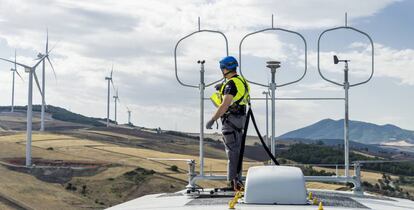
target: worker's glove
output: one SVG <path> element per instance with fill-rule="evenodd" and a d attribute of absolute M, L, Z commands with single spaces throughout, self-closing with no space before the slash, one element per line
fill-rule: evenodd
<path fill-rule="evenodd" d="M 220 91 L 222 87 L 222 85 L 225 85 L 223 83 L 219 83 L 215 85 L 215 89 L 218 91 Z"/>
<path fill-rule="evenodd" d="M 212 119 L 211 119 L 207 122 L 206 127 L 206 129 L 212 129 L 212 127 L 215 121 Z"/>

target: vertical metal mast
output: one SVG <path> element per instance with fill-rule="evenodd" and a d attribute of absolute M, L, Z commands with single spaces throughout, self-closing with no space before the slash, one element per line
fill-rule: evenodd
<path fill-rule="evenodd" d="M 130 126 L 131 122 L 131 111 L 129 110 L 127 111 L 128 115 L 128 123 Z"/>
<path fill-rule="evenodd" d="M 11 112 L 14 112 L 14 90 L 15 76 L 15 71 L 13 71 L 12 80 L 12 93 L 11 108 Z"/>
<path fill-rule="evenodd" d="M 44 122 L 45 106 L 45 60 L 43 60 L 42 65 L 42 97 L 41 114 L 41 120 L 40 131 L 44 131 Z"/>
<path fill-rule="evenodd" d="M 32 92 L 33 84 L 33 73 L 34 69 L 33 68 L 30 68 L 25 70 L 29 70 L 29 76 L 28 95 L 27 115 L 27 123 L 26 142 L 26 166 L 29 167 L 32 165 L 31 154 L 32 133 L 32 100 L 33 90 Z"/>
<path fill-rule="evenodd" d="M 110 80 L 107 76 L 106 79 L 107 81 L 108 79 L 108 83 L 107 98 L 107 127 L 109 127 L 109 117 L 110 109 L 109 111 L 110 107 Z"/>
<path fill-rule="evenodd" d="M 294 35 L 298 37 L 303 41 L 304 45 L 304 71 L 302 75 L 297 79 L 286 83 L 280 84 L 276 84 L 275 77 L 276 69 L 280 67 L 280 62 L 276 61 L 268 61 L 267 66 L 271 71 L 271 76 L 272 76 L 270 84 L 264 84 L 252 81 L 253 80 L 246 80 L 250 83 L 269 88 L 270 89 L 271 105 L 271 140 L 270 144 L 271 148 L 271 153 L 275 156 L 276 149 L 275 138 L 276 140 L 275 131 L 276 127 L 275 116 L 275 105 L 276 95 L 275 97 L 276 88 L 286 86 L 291 84 L 296 83 L 303 79 L 306 73 L 307 69 L 307 44 L 305 39 L 300 33 L 293 31 L 281 28 L 274 28 L 274 17 L 272 14 L 271 23 L 271 27 L 249 33 L 242 38 L 239 44 L 239 66 L 240 72 L 244 77 L 242 70 L 242 46 L 244 41 L 249 37 L 260 33 L 274 31 L 279 31 L 287 33 Z"/>
<path fill-rule="evenodd" d="M 267 90 L 268 91 L 264 91 L 263 94 L 265 94 L 266 98 L 266 142 L 269 148 L 270 144 L 269 131 L 268 121 L 270 120 L 268 120 L 269 116 L 268 111 L 268 101 L 269 91 Z"/>
<path fill-rule="evenodd" d="M 276 126 L 275 121 L 275 98 L 276 84 L 275 79 L 276 69 L 280 67 L 280 62 L 278 61 L 268 61 L 266 67 L 270 68 L 271 72 L 271 83 L 269 84 L 271 92 L 271 127 L 272 125 L 271 132 L 271 152 L 275 157 L 275 130 Z"/>
<path fill-rule="evenodd" d="M 200 61 L 196 62 L 200 64 L 200 82 L 199 86 L 200 94 L 200 175 L 203 176 L 204 176 L 204 151 L 203 147 L 204 135 L 204 92 L 205 88 L 204 77 L 205 69 L 204 71 L 204 66 L 205 60 L 198 60 Z"/>
<path fill-rule="evenodd" d="M 347 177 L 349 177 L 349 93 L 348 95 L 349 89 L 348 70 L 348 62 L 349 61 L 345 60 L 344 77 L 345 107 L 344 127 L 344 149 L 345 175 Z M 348 23 L 347 18 L 347 13 L 345 13 L 345 26 L 346 28 Z"/>
<path fill-rule="evenodd" d="M 344 80 L 345 100 L 345 109 L 344 128 L 344 149 L 345 157 L 344 155 L 345 167 L 345 176 L 348 177 L 349 175 L 349 108 L 349 100 L 348 93 L 349 89 L 348 72 L 348 61 L 345 60 L 344 76 Z"/>
<path fill-rule="evenodd" d="M 204 139 L 204 92 L 205 88 L 210 86 L 223 80 L 221 78 L 216 81 L 206 84 L 204 80 L 204 73 L 205 71 L 204 66 L 205 60 L 200 60 L 197 62 L 201 65 L 200 68 L 200 80 L 199 84 L 187 84 L 183 82 L 179 79 L 178 73 L 177 50 L 180 43 L 184 40 L 196 34 L 201 33 L 211 33 L 219 35 L 224 38 L 226 51 L 225 52 L 228 56 L 228 41 L 226 36 L 222 32 L 214 30 L 201 29 L 200 20 L 198 16 L 198 30 L 187 35 L 180 39 L 176 44 L 174 49 L 174 53 L 175 75 L 178 82 L 183 86 L 188 87 L 195 88 L 199 89 L 200 93 L 200 137 L 200 147 L 199 145 L 200 151 L 200 176 L 204 177 L 204 169 L 203 171 L 204 163 L 204 149 L 203 145 Z"/>
<path fill-rule="evenodd" d="M 17 70 L 17 65 L 18 64 L 14 63 L 14 69 L 12 69 L 13 73 L 12 80 L 12 92 L 11 107 L 11 112 L 14 112 L 14 100 L 15 84 L 15 74 Z M 16 61 L 16 57 L 17 57 L 16 53 L 16 49 L 15 52 L 15 63 Z"/>
<path fill-rule="evenodd" d="M 114 116 L 114 120 L 117 125 L 117 106 L 118 94 L 118 90 L 116 90 L 116 94 L 114 97 L 113 95 L 115 108 L 114 113 L 115 111 Z"/>
<path fill-rule="evenodd" d="M 345 26 L 342 26 L 328 29 L 324 31 L 320 34 L 318 39 L 317 54 L 317 64 L 319 75 L 325 80 L 336 85 L 344 87 L 345 102 L 344 106 L 345 110 L 344 117 L 344 149 L 345 177 L 349 178 L 349 118 L 349 89 L 352 87 L 358 86 L 366 83 L 370 81 L 374 73 L 374 44 L 372 38 L 366 33 L 362 31 L 352 27 L 348 26 L 347 13 L 345 13 Z M 348 76 L 348 69 L 349 71 L 348 64 L 349 60 L 339 60 L 335 54 L 334 58 L 334 63 L 338 65 L 338 62 L 345 62 L 344 75 L 344 81 L 341 83 L 327 78 L 322 71 L 320 65 L 320 45 L 322 37 L 327 33 L 338 30 L 343 30 L 343 29 L 352 31 L 363 35 L 369 40 L 371 47 L 371 73 L 369 77 L 364 81 L 358 83 L 350 84 Z"/>
<path fill-rule="evenodd" d="M 45 105 L 46 107 L 45 98 L 45 64 L 45 60 L 43 60 L 42 65 L 42 97 L 41 114 L 41 120 L 40 131 L 44 131 L 45 127 L 44 124 L 45 116 Z M 49 54 L 48 53 L 48 29 L 47 32 L 47 38 L 46 42 L 45 55 Z M 39 55 L 41 55 L 40 53 Z"/>

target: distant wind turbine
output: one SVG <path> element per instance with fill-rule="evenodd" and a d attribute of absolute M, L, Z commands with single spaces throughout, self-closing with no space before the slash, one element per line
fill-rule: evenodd
<path fill-rule="evenodd" d="M 113 96 L 114 100 L 115 109 L 114 112 L 114 119 L 116 125 L 117 123 L 117 101 L 119 101 L 118 93 L 118 89 L 116 89 L 116 95 Z"/>
<path fill-rule="evenodd" d="M 21 76 L 17 70 L 17 63 L 16 65 L 17 59 L 17 54 L 15 49 L 15 51 L 14 68 L 11 68 L 12 74 L 12 86 L 11 103 L 11 112 L 14 112 L 14 100 L 15 84 L 15 74 L 17 73 L 18 76 L 23 80 L 22 76 Z"/>
<path fill-rule="evenodd" d="M 127 106 L 128 120 L 128 125 L 131 125 L 131 111 Z"/>
<path fill-rule="evenodd" d="M 20 66 L 25 68 L 25 72 L 29 73 L 28 95 L 27 114 L 27 123 L 26 142 L 26 166 L 29 167 L 32 165 L 31 158 L 31 154 L 32 132 L 32 120 L 33 88 L 33 78 L 34 78 L 37 86 L 41 95 L 43 95 L 36 73 L 36 68 L 40 63 L 45 60 L 52 50 L 48 51 L 46 54 L 41 57 L 34 66 L 30 66 L 16 62 L 16 61 L 9 60 L 4 58 L 0 58 L 0 60 L 6 61 Z"/>
<path fill-rule="evenodd" d="M 47 60 L 50 65 L 52 70 L 54 74 L 55 79 L 57 79 L 56 73 L 52 63 L 47 52 L 49 47 L 48 44 L 48 29 L 47 31 L 45 52 L 45 53 L 46 54 L 39 53 L 38 55 L 38 59 L 42 58 L 45 54 L 46 56 L 46 59 L 43 59 L 42 64 L 42 96 L 41 115 L 41 120 L 40 131 L 44 131 L 45 127 L 44 123 L 45 121 L 45 111 L 46 107 L 45 98 L 45 60 Z"/>
<path fill-rule="evenodd" d="M 113 79 L 112 81 L 113 69 L 113 64 L 112 67 L 111 72 L 109 77 L 104 77 L 106 78 L 104 79 L 108 81 L 107 98 L 107 127 L 109 127 L 109 123 L 110 107 L 110 88 L 111 82 L 114 89 Z"/>

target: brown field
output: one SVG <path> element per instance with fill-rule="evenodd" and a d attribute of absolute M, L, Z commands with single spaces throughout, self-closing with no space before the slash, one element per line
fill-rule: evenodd
<path fill-rule="evenodd" d="M 79 191 L 73 192 L 66 190 L 64 185 L 47 183 L 39 180 L 27 174 L 11 171 L 3 167 L 0 168 L 0 173 L 5 176 L 0 177 L 0 192 L 12 197 L 23 204 L 29 204 L 36 209 L 56 208 L 69 209 L 74 208 L 97 208 L 122 202 L 147 193 L 175 191 L 183 189 L 187 182 L 188 164 L 184 161 L 152 160 L 148 158 L 168 158 L 195 159 L 198 163 L 198 155 L 192 155 L 163 152 L 148 148 L 130 147 L 93 140 L 66 135 L 45 132 L 43 133 L 35 132 L 33 136 L 32 150 L 33 158 L 40 157 L 44 159 L 60 160 L 103 161 L 117 165 L 95 175 L 87 177 L 74 177 L 71 182 L 76 185 L 87 185 L 91 188 L 98 188 L 104 186 L 98 191 L 92 191 L 85 197 L 80 195 Z M 129 195 L 122 195 L 110 193 L 114 185 L 126 182 L 122 175 L 138 167 L 145 168 L 149 170 L 154 170 L 157 174 L 144 183 L 146 187 L 133 188 L 129 187 L 121 191 L 128 191 Z M 0 158 L 24 157 L 25 151 L 25 134 L 21 132 L 8 135 L 0 136 Z M 227 160 L 207 157 L 205 161 L 205 173 L 218 173 L 225 174 Z M 198 184 L 204 187 L 215 187 L 224 186 L 224 181 L 219 182 L 203 182 Z M 224 156 L 224 151 L 207 147 L 206 153 L 210 153 L 210 156 Z M 112 138 L 134 138 L 143 142 L 143 138 L 137 138 L 126 135 L 111 134 Z M 37 201 L 29 202 L 33 192 L 41 199 Z M 93 132 L 95 134 L 107 136 L 111 133 L 101 132 Z M 178 166 L 178 171 L 174 172 L 169 169 L 173 165 Z M 247 169 L 251 163 L 247 163 L 243 166 Z M 198 149 L 197 145 L 193 145 L 194 149 Z M 46 150 L 52 146 L 53 150 Z M 165 189 L 165 185 L 170 188 Z M 103 196 L 102 192 L 107 192 Z"/>
<path fill-rule="evenodd" d="M 10 170 L 0 164 L 0 196 L 7 196 L 13 198 L 17 204 L 30 206 L 35 209 L 99 209 L 119 203 L 147 194 L 161 192 L 174 192 L 183 189 L 187 182 L 188 164 L 184 161 L 157 160 L 157 158 L 195 159 L 198 165 L 198 140 L 166 134 L 158 134 L 135 129 L 123 128 L 80 128 L 82 129 L 47 132 L 33 132 L 32 157 L 54 160 L 60 160 L 93 161 L 110 163 L 112 165 L 99 173 L 89 176 L 73 177 L 70 183 L 75 186 L 77 190 L 69 190 L 65 189 L 68 183 L 56 184 L 41 181 L 28 174 Z M 25 140 L 26 136 L 23 131 L 9 131 L 0 131 L 0 159 L 25 157 Z M 225 174 L 227 161 L 223 150 L 212 143 L 205 143 L 205 165 L 204 169 L 206 174 Z M 145 182 L 136 182 L 126 175 L 138 168 L 152 170 L 156 173 L 141 177 Z M 314 182 L 308 182 L 306 187 L 318 189 L 340 189 L 344 185 Z M 362 171 L 362 180 L 374 183 L 381 177 L 380 173 Z M 225 181 L 203 181 L 196 184 L 205 187 L 221 187 L 225 185 Z M 246 157 L 243 167 L 245 172 L 251 166 L 263 164 Z M 13 121 L 14 117 L 0 117 L 0 124 L 5 121 L 21 122 L 25 120 L 24 115 Z M 0 200 L 0 209 L 6 209 L 10 207 Z M 335 169 L 315 167 L 315 169 L 335 172 Z M 178 171 L 169 170 L 174 165 L 178 167 Z M 414 191 L 414 187 L 404 186 L 405 189 Z M 81 188 L 86 185 L 86 192 L 82 193 Z M 339 170 L 339 174 L 343 174 L 343 170 Z M 33 194 L 36 194 L 36 199 L 33 199 Z"/>

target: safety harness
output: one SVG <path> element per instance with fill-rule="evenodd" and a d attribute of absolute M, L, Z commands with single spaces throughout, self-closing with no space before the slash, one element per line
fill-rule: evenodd
<path fill-rule="evenodd" d="M 263 147 L 268 155 L 274 163 L 276 165 L 280 165 L 267 146 L 262 137 L 258 128 L 252 109 L 250 101 L 249 91 L 249 87 L 245 79 L 242 79 L 238 76 L 233 78 L 241 81 L 245 89 L 243 96 L 242 96 L 231 105 L 234 106 L 240 106 L 240 102 L 246 98 L 246 106 L 248 107 L 245 124 L 243 128 L 240 128 L 235 125 L 229 120 L 225 119 L 227 118 L 225 115 L 222 122 L 225 122 L 231 127 L 238 132 L 242 132 L 242 139 L 239 156 L 239 159 L 237 167 L 237 171 L 239 174 L 242 169 L 242 165 L 244 154 L 245 145 L 247 134 L 247 132 L 250 120 L 252 121 L 256 132 L 260 140 Z M 218 107 L 222 102 L 222 94 L 225 84 L 223 83 L 220 87 L 216 89 L 219 90 L 210 97 L 211 101 Z M 229 112 L 224 115 L 230 114 Z M 226 133 L 228 135 L 232 133 Z M 232 134 L 235 135 L 235 133 Z"/>

